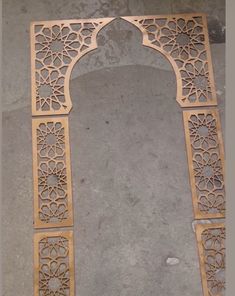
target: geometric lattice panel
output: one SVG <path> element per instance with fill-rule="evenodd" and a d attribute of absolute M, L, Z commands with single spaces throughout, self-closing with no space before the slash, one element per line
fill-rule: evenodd
<path fill-rule="evenodd" d="M 225 228 L 224 224 L 197 224 L 196 227 L 196 231 L 198 246 L 200 262 L 202 282 L 203 288 L 204 296 L 225 296 Z"/>
<path fill-rule="evenodd" d="M 34 186 L 34 228 L 41 228 L 73 226 L 72 192 L 71 179 L 70 154 L 68 123 L 68 119 L 64 117 L 41 117 L 32 119 L 33 154 L 33 164 Z"/>
<path fill-rule="evenodd" d="M 32 80 L 31 84 L 32 88 L 32 115 L 49 115 L 68 114 L 72 107 L 69 91 L 69 82 L 72 69 L 75 63 L 85 54 L 97 48 L 96 37 L 97 33 L 114 18 L 101 18 L 103 19 L 75 20 L 52 21 L 36 22 L 31 23 L 31 74 Z"/>
<path fill-rule="evenodd" d="M 211 56 L 210 50 L 206 16 L 203 14 L 197 14 L 192 14 L 169 15 L 151 16 L 141 16 L 121 17 L 139 28 L 143 35 L 143 45 L 150 47 L 162 53 L 170 62 L 176 75 L 177 87 L 177 95 L 176 99 L 181 107 L 209 106 L 217 105 L 216 95 Z"/>
<path fill-rule="evenodd" d="M 214 109 L 184 111 L 183 113 L 186 142 L 188 158 L 188 162 L 192 195 L 195 218 L 197 219 L 210 218 L 221 218 L 225 216 L 225 198 L 224 175 L 224 151 L 219 114 L 217 110 L 213 108 Z"/>
<path fill-rule="evenodd" d="M 58 232 L 36 233 L 34 236 L 34 296 L 74 296 L 74 268 L 73 245 L 73 232 L 71 231 L 65 232 Z"/>
<path fill-rule="evenodd" d="M 74 296 L 74 272 L 73 231 L 58 231 L 59 228 L 73 225 L 73 215 L 70 152 L 68 118 L 58 116 L 68 115 L 72 107 L 69 89 L 69 83 L 72 70 L 76 62 L 87 53 L 97 48 L 97 33 L 115 18 L 60 20 L 54 21 L 32 22 L 31 27 L 31 64 L 32 116 L 39 116 L 32 119 L 33 151 L 34 203 L 34 228 L 57 228 L 57 232 L 36 233 L 34 237 L 34 296 Z M 175 72 L 177 85 L 177 92 L 176 99 L 181 107 L 189 107 L 216 106 L 217 102 L 210 50 L 206 15 L 194 13 L 190 14 L 121 17 L 136 26 L 143 33 L 143 44 L 160 52 L 169 60 Z M 224 218 L 225 214 L 224 163 L 224 152 L 219 115 L 216 109 L 192 110 L 184 112 L 184 122 L 194 213 L 196 219 Z M 224 296 L 225 284 L 224 276 L 225 264 L 225 229 L 223 224 L 197 225 L 196 232 L 199 250 L 204 296 Z"/>

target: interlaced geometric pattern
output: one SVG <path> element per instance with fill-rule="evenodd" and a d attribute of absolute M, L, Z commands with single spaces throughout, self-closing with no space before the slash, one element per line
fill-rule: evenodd
<path fill-rule="evenodd" d="M 70 152 L 68 125 L 68 119 L 64 117 L 56 117 L 52 115 L 68 115 L 72 107 L 69 91 L 69 82 L 72 69 L 76 62 L 87 53 L 97 48 L 96 36 L 100 30 L 115 18 L 104 18 L 100 19 L 72 20 L 35 22 L 31 24 L 32 109 L 32 115 L 49 116 L 45 117 L 33 118 L 32 130 L 33 138 L 34 209 L 34 228 L 47 228 L 73 226 L 72 194 Z M 217 104 L 206 18 L 205 14 L 185 14 L 181 15 L 121 17 L 138 27 L 143 34 L 143 44 L 161 52 L 170 62 L 175 72 L 177 84 L 177 92 L 176 99 L 181 107 L 191 107 L 212 106 Z M 192 110 L 184 112 L 184 121 L 190 177 L 195 219 L 223 218 L 225 213 L 224 166 L 224 154 L 220 123 L 218 113 L 215 109 L 209 110 Z M 34 241 L 34 266 L 35 270 L 34 295 L 39 296 L 74 296 L 74 282 L 73 231 L 62 232 L 36 233 Z M 225 229 L 223 224 L 197 225 L 196 231 L 199 249 L 204 295 L 209 296 L 224 296 L 225 284 L 224 276 L 225 264 L 224 256 L 225 252 Z"/>
<path fill-rule="evenodd" d="M 43 118 L 33 119 L 33 150 L 34 164 L 33 168 L 34 176 L 34 215 L 35 219 L 34 223 L 36 228 L 49 227 L 56 227 L 71 226 L 73 222 L 72 200 L 71 183 L 70 154 L 69 148 L 68 119 L 64 117 L 62 118 L 47 118 Z"/>
<path fill-rule="evenodd" d="M 196 232 L 198 243 L 199 252 L 200 258 L 201 271 L 202 279 L 203 286 L 204 296 L 225 296 L 225 228 L 224 224 L 209 224 L 203 225 L 198 224 L 196 227 Z"/>
<path fill-rule="evenodd" d="M 214 109 L 210 109 L 206 110 L 198 110 L 184 111 L 184 120 L 186 140 L 190 177 L 195 218 L 199 219 L 204 218 L 219 218 L 224 217 L 225 211 L 225 199 L 224 176 L 224 153 L 219 116 L 218 111 Z"/>
<path fill-rule="evenodd" d="M 35 260 L 34 265 L 35 270 L 34 274 L 35 278 L 34 293 L 35 296 L 74 296 L 74 277 L 73 254 L 73 235 L 72 230 L 68 232 L 62 232 L 54 233 L 56 232 L 48 233 L 36 233 L 34 239 Z"/>
<path fill-rule="evenodd" d="M 74 65 L 81 57 L 93 49 L 97 48 L 96 39 L 97 33 L 108 23 L 113 19 L 111 18 L 103 18 L 105 19 L 85 20 L 73 20 L 57 21 L 35 22 L 31 24 L 31 36 L 32 80 L 32 111 L 33 115 L 41 115 L 68 114 L 72 107 L 69 92 L 69 81 L 71 72 Z"/>
<path fill-rule="evenodd" d="M 183 107 L 217 105 L 213 73 L 209 44 L 206 15 L 201 14 L 187 14 L 183 15 L 155 16 L 124 17 L 122 18 L 138 27 L 143 32 L 143 44 L 159 51 L 168 58 L 174 68 L 177 80 L 177 102 Z"/>

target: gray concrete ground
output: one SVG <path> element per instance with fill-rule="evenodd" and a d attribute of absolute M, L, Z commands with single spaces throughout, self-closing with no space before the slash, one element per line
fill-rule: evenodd
<path fill-rule="evenodd" d="M 99 49 L 85 56 L 74 68 L 71 79 L 70 88 L 73 105 L 73 109 L 70 115 L 70 134 L 73 180 L 76 285 L 76 296 L 202 296 L 195 236 L 191 225 L 193 218 L 181 110 L 175 100 L 176 84 L 174 74 L 168 62 L 158 53 L 141 45 L 141 36 L 137 29 L 124 21 L 116 20 L 99 33 Z M 28 296 L 33 295 L 33 276 L 32 267 L 33 245 L 33 230 L 32 225 L 33 215 L 30 88 L 29 21 L 36 20 L 173 13 L 178 12 L 202 11 L 210 13 L 210 33 L 212 44 L 211 48 L 222 124 L 224 129 L 224 100 L 225 94 L 224 79 L 225 67 L 224 22 L 224 1 L 129 1 L 125 0 L 119 1 L 19 1 L 7 0 L 3 4 L 4 18 L 3 44 L 4 48 L 3 150 L 3 296 L 21 295 Z M 178 265 L 167 265 L 166 258 L 178 258 Z"/>

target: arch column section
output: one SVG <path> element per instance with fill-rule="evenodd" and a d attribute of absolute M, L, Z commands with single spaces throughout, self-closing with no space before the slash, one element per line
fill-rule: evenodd
<path fill-rule="evenodd" d="M 202 283 L 204 296 L 215 296 L 224 294 L 225 288 L 225 223 L 213 223 L 212 219 L 225 218 L 224 151 L 220 120 L 217 105 L 216 91 L 213 72 L 208 32 L 206 14 L 193 14 L 164 15 L 156 16 L 144 16 L 122 17 L 127 21 L 139 28 L 143 36 L 143 45 L 154 49 L 162 53 L 170 62 L 176 75 L 177 89 L 176 99 L 182 109 L 189 169 L 189 180 L 191 188 L 194 217 L 199 223 L 196 228 L 196 236 L 198 248 Z M 200 224 L 203 219 L 207 219 L 209 223 L 204 225 Z M 189 110 L 185 108 L 194 108 Z"/>
<path fill-rule="evenodd" d="M 113 18 L 105 18 L 101 19 L 49 21 L 31 23 L 31 77 L 32 99 L 32 131 L 33 153 L 34 207 L 34 295 L 57 295 L 75 296 L 73 229 L 73 212 L 71 166 L 68 116 L 72 108 L 72 104 L 69 91 L 69 82 L 72 69 L 76 62 L 87 53 L 97 48 L 96 35 L 102 28 L 113 20 Z M 63 227 L 69 227 L 69 230 L 64 230 Z"/>

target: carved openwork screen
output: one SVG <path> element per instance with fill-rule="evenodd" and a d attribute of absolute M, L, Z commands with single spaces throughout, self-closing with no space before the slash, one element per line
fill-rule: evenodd
<path fill-rule="evenodd" d="M 200 261 L 202 280 L 204 295 L 207 296 L 225 295 L 225 225 L 221 223 L 222 224 L 204 225 L 197 225 L 196 231 L 198 244 Z"/>
<path fill-rule="evenodd" d="M 224 217 L 225 207 L 224 175 L 224 154 L 220 121 L 218 111 L 214 109 L 201 110 L 184 111 L 184 119 L 186 140 L 191 184 L 194 209 L 196 218 L 217 218 Z"/>
<path fill-rule="evenodd" d="M 68 114 L 72 107 L 69 91 L 69 80 L 72 69 L 75 63 L 84 55 L 97 47 L 96 40 L 97 33 L 108 23 L 113 19 L 110 18 L 102 19 L 70 21 L 53 21 L 33 23 L 31 27 L 32 69 L 32 114 L 37 115 Z"/>
<path fill-rule="evenodd" d="M 34 198 L 35 228 L 42 228 L 70 226 L 73 224 L 72 195 L 71 180 L 70 153 L 68 129 L 68 119 L 64 117 L 58 117 L 54 118 L 48 117 L 33 118 L 33 144 L 34 164 Z"/>
<path fill-rule="evenodd" d="M 36 22 L 31 24 L 32 114 L 33 164 L 34 188 L 34 228 L 45 232 L 35 233 L 34 246 L 34 294 L 39 296 L 54 295 L 75 296 L 73 237 L 73 223 L 77 213 L 72 210 L 74 204 L 72 194 L 76 196 L 72 180 L 70 149 L 69 124 L 69 115 L 73 105 L 70 94 L 70 78 L 74 66 L 83 56 L 97 48 L 97 36 L 102 29 L 110 24 L 115 18 L 102 18 L 98 19 L 65 20 Z M 167 121 L 170 129 L 174 126 L 180 130 L 179 134 L 186 138 L 185 161 L 188 156 L 188 168 L 193 210 L 193 218 L 199 220 L 196 233 L 204 296 L 222 296 L 225 290 L 224 269 L 225 238 L 224 236 L 225 228 L 223 223 L 200 225 L 202 219 L 216 219 L 225 217 L 225 195 L 224 152 L 220 120 L 217 103 L 207 26 L 207 20 L 205 14 L 193 14 L 141 16 L 121 17 L 122 20 L 134 26 L 142 35 L 143 45 L 154 53 L 160 52 L 171 65 L 175 75 L 177 89 L 174 102 L 178 109 L 170 108 L 158 108 L 158 113 L 154 111 L 156 106 L 146 99 L 142 101 L 150 108 L 143 114 L 133 107 L 133 113 L 122 116 L 116 111 L 114 101 L 112 113 L 122 121 L 124 130 L 126 119 L 131 126 L 137 117 L 141 121 L 141 116 L 150 119 L 157 115 Z M 137 217 L 135 223 L 142 222 L 149 227 L 155 223 L 168 223 L 166 216 L 177 207 L 181 216 L 184 212 L 184 205 L 178 205 L 177 189 L 171 181 L 167 169 L 172 171 L 176 179 L 179 166 L 177 155 L 169 166 L 159 161 L 165 174 L 169 179 L 169 188 L 174 188 L 174 198 L 171 207 L 165 208 L 164 216 L 160 222 L 153 217 L 150 223 Z M 143 177 L 137 186 L 145 182 L 153 191 L 148 201 L 149 207 L 141 208 L 140 212 L 145 210 L 151 212 L 151 217 L 159 216 L 152 204 L 157 188 L 162 185 L 156 174 L 156 184 L 150 185 L 144 178 L 150 174 L 142 169 Z M 139 147 L 140 154 L 148 152 L 154 158 L 159 158 L 155 152 L 146 150 L 146 146 L 139 141 L 135 130 L 132 136 Z M 134 194 L 126 197 L 128 204 L 132 209 L 142 202 Z M 96 112 L 102 116 L 105 104 L 92 101 Z M 166 126 L 153 126 L 148 127 L 160 135 L 165 133 Z M 176 123 L 171 121 L 172 111 L 180 113 L 181 119 Z M 97 235 L 108 230 L 102 228 L 105 221 L 101 220 L 97 224 Z M 132 257 L 130 264 L 137 264 L 129 246 L 123 253 L 129 253 L 128 261 Z M 95 120 L 91 120 L 96 128 L 102 131 L 100 138 L 105 137 L 102 127 Z M 151 141 L 148 130 L 142 137 L 143 142 Z M 85 229 L 78 229 L 78 233 L 82 233 L 81 238 L 87 239 Z M 112 216 L 113 206 L 104 201 L 104 207 L 109 208 Z M 136 171 L 143 166 L 140 156 L 136 166 Z M 126 145 L 119 150 L 128 151 L 133 151 L 130 146 Z M 117 171 L 118 181 L 122 185 L 122 173 Z M 87 211 L 85 219 L 89 219 L 90 212 L 84 205 L 84 211 Z M 115 169 L 110 163 L 106 163 L 106 169 Z M 113 128 L 108 135 L 118 136 Z M 190 205 L 190 191 L 185 190 Z M 102 124 L 112 126 L 106 118 Z M 112 154 L 111 147 L 107 141 L 107 150 Z M 76 141 L 77 149 L 82 148 L 82 144 Z M 95 193 L 99 194 L 99 188 L 92 188 Z M 99 200 L 93 199 L 94 209 Z M 81 178 L 80 186 L 88 180 Z M 154 161 L 152 160 L 148 168 L 153 172 L 151 165 Z M 65 231 L 63 227 L 70 227 L 70 231 Z M 90 127 L 84 124 L 84 128 L 88 131 Z M 163 232 L 160 237 L 164 240 L 165 235 Z M 147 192 L 142 192 L 147 200 Z M 160 143 L 161 139 L 157 138 L 156 143 Z M 124 161 L 121 169 L 125 170 Z M 179 135 L 178 140 L 184 142 Z M 159 101 L 159 106 L 165 105 Z M 164 203 L 164 197 L 159 201 Z M 133 100 L 133 105 L 138 103 Z"/>
<path fill-rule="evenodd" d="M 34 296 L 47 295 L 61 295 L 65 296 L 69 295 L 74 296 L 74 270 L 73 247 L 73 234 L 71 231 L 67 232 L 60 232 L 36 233 L 34 237 L 34 255 L 35 269 L 34 274 L 35 278 L 34 287 Z"/>

